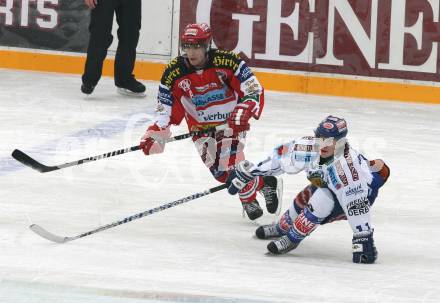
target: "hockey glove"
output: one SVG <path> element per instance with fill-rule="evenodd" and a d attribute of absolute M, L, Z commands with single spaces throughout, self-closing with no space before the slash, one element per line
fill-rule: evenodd
<path fill-rule="evenodd" d="M 249 100 L 242 103 L 240 103 L 235 107 L 227 121 L 228 126 L 232 129 L 234 133 L 237 133 L 249 130 L 250 126 L 249 121 L 253 114 L 256 109 L 256 105 L 255 101 Z"/>
<path fill-rule="evenodd" d="M 319 187 L 326 187 L 327 185 L 325 175 L 325 173 L 322 166 L 320 164 L 317 168 L 313 169 L 307 171 L 307 178 L 314 186 Z"/>
<path fill-rule="evenodd" d="M 373 231 L 364 231 L 362 232 L 354 233 L 352 242 L 352 246 L 353 262 L 356 263 L 364 263 L 369 264 L 374 263 L 377 258 L 377 252 L 376 248 L 374 244 L 373 235 Z"/>
<path fill-rule="evenodd" d="M 228 178 L 226 182 L 229 194 L 233 195 L 237 194 L 241 189 L 245 187 L 247 183 L 254 179 L 254 176 L 251 174 L 250 169 L 252 165 L 249 161 L 245 160 L 237 164 L 230 172 Z"/>
<path fill-rule="evenodd" d="M 152 124 L 147 130 L 143 137 L 141 138 L 140 147 L 145 155 L 149 155 L 154 154 L 161 153 L 164 151 L 165 145 L 164 141 L 165 141 L 171 137 L 171 133 L 169 127 L 162 129 L 156 124 Z"/>

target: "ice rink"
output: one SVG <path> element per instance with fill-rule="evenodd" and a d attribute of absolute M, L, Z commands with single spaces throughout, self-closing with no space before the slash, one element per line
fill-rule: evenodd
<path fill-rule="evenodd" d="M 372 210 L 376 245 L 379 252 L 378 262 L 370 266 L 351 263 L 351 229 L 346 221 L 321 226 L 294 251 L 279 257 L 265 255 L 267 242 L 253 237 L 257 224 L 243 217 L 239 200 L 222 191 L 111 229 L 64 244 L 52 243 L 33 233 L 27 226 L 36 223 L 59 235 L 74 236 L 131 215 L 218 185 L 203 164 L 190 140 L 169 143 L 163 154 L 146 157 L 140 151 L 43 174 L 24 166 L 11 158 L 11 152 L 17 148 L 48 165 L 56 165 L 138 144 L 152 117 L 157 89 L 157 82 L 147 82 L 147 99 L 136 99 L 117 95 L 111 78 L 103 78 L 91 97 L 85 98 L 80 94 L 80 76 L 0 70 L 0 303 L 81 302 L 96 303 L 181 302 L 238 303 L 291 302 L 436 303 L 440 301 L 440 243 L 439 238 L 440 198 L 439 150 L 440 106 L 266 92 L 266 106 L 260 120 L 253 123 L 247 139 L 246 156 L 251 161 L 261 160 L 274 146 L 299 136 L 312 135 L 312 129 L 328 114 L 342 116 L 347 120 L 349 128 L 348 138 L 354 148 L 363 152 L 369 158 L 383 158 L 391 168 L 390 180 L 381 190 Z M 289 206 L 294 195 L 308 183 L 303 173 L 295 176 L 284 176 L 283 210 Z M 173 135 L 187 133 L 186 124 L 173 128 Z M 276 218 L 266 213 L 257 223 L 271 223 Z"/>

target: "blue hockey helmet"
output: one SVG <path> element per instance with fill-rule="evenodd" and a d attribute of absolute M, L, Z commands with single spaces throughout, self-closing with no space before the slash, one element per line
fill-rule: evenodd
<path fill-rule="evenodd" d="M 348 131 L 347 126 L 345 119 L 337 117 L 330 115 L 323 120 L 314 131 L 316 137 L 323 138 L 330 138 L 332 137 L 338 140 L 347 136 Z"/>

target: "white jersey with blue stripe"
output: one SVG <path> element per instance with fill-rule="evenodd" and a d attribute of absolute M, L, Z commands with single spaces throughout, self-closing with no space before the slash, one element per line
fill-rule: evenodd
<path fill-rule="evenodd" d="M 368 160 L 352 148 L 347 144 L 344 151 L 334 157 L 332 161 L 320 166 L 324 173 L 324 178 L 328 188 L 337 199 L 347 216 L 353 231 L 358 231 L 369 230 L 371 227 L 369 209 L 371 205 L 369 198 L 372 191 L 371 186 L 373 179 Z M 284 173 L 291 174 L 296 174 L 302 171 L 306 171 L 317 168 L 319 163 L 319 148 L 314 137 L 303 137 L 294 140 L 286 144 L 278 146 L 272 151 L 271 155 L 252 168 L 251 173 L 256 176 L 259 175 L 280 175 Z"/>

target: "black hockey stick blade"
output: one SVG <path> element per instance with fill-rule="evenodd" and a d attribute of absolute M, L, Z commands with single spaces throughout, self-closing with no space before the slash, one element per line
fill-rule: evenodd
<path fill-rule="evenodd" d="M 17 149 L 15 149 L 12 153 L 12 157 L 19 162 L 29 167 L 42 173 L 49 172 L 58 169 L 57 167 L 53 167 L 53 166 L 50 167 L 40 163 L 23 152 Z"/>

